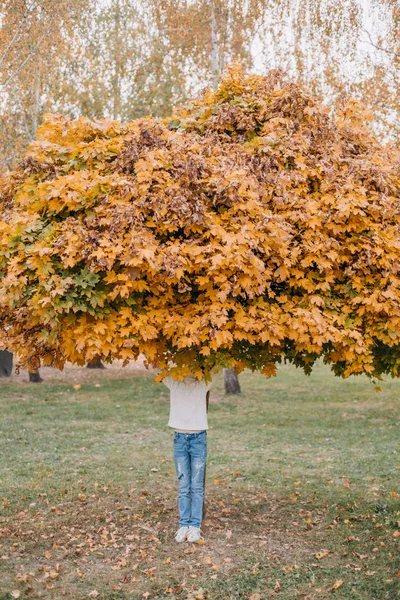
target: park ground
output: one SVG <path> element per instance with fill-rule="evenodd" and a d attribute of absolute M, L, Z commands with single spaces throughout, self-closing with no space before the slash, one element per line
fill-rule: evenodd
<path fill-rule="evenodd" d="M 86 600 L 182 599 L 311 600 L 395 600 L 400 598 L 400 382 L 388 379 L 378 393 L 366 378 L 337 379 L 320 363 L 309 378 L 288 364 L 280 367 L 277 378 L 269 379 L 247 371 L 240 375 L 242 395 L 224 397 L 222 373 L 212 391 L 209 415 L 206 509 L 202 544 L 174 543 L 174 534 L 178 526 L 177 485 L 172 453 L 172 432 L 167 426 L 169 406 L 167 387 L 153 384 L 154 374 L 140 367 L 127 372 L 74 370 L 33 385 L 20 378 L 0 383 L 0 600 L 33 598 Z"/>

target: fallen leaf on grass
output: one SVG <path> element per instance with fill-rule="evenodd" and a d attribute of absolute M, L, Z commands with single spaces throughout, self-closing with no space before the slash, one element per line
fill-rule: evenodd
<path fill-rule="evenodd" d="M 13 590 L 11 593 L 12 598 L 20 598 L 20 594 L 21 595 L 19 590 Z"/>
<path fill-rule="evenodd" d="M 51 570 L 48 575 L 51 579 L 55 579 L 59 576 L 59 572 L 52 570 Z M 47 574 L 46 572 L 46 574 L 45 577 Z"/>
<path fill-rule="evenodd" d="M 97 598 L 97 597 L 99 594 L 100 593 L 96 590 L 92 590 L 92 591 L 88 593 L 88 597 L 91 598 Z"/>
<path fill-rule="evenodd" d="M 119 558 L 117 564 L 112 566 L 111 569 L 114 570 L 119 570 L 127 565 L 127 562 L 125 558 L 121 558 L 120 560 Z"/>
<path fill-rule="evenodd" d="M 300 569 L 300 566 L 296 564 L 292 565 L 294 566 L 282 566 L 282 571 L 287 572 L 285 573 L 290 573 L 294 570 Z"/>
<path fill-rule="evenodd" d="M 342 579 L 338 579 L 330 589 L 330 591 L 334 591 L 336 590 L 343 585 L 344 581 Z"/>
<path fill-rule="evenodd" d="M 261 600 L 262 597 L 261 594 L 257 593 L 253 593 L 249 596 L 248 600 Z"/>
<path fill-rule="evenodd" d="M 327 556 L 330 552 L 330 551 L 326 549 L 322 549 L 322 550 L 314 555 L 316 559 L 321 560 Z"/>
<path fill-rule="evenodd" d="M 393 537 L 398 538 L 396 537 L 400 537 L 400 530 L 396 530 L 393 534 Z"/>
<path fill-rule="evenodd" d="M 79 390 L 81 388 L 81 384 L 76 384 L 74 386 L 73 384 L 73 388 L 76 390 Z"/>
<path fill-rule="evenodd" d="M 275 592 L 279 592 L 281 590 L 281 586 L 279 580 L 276 580 L 274 590 Z"/>
<path fill-rule="evenodd" d="M 34 573 L 18 573 L 15 578 L 17 580 L 15 581 L 22 582 L 26 583 L 30 581 L 31 581 L 34 576 Z"/>
<path fill-rule="evenodd" d="M 226 538 L 229 539 L 230 539 L 232 535 L 232 531 L 231 530 L 227 530 L 225 536 L 226 534 Z"/>

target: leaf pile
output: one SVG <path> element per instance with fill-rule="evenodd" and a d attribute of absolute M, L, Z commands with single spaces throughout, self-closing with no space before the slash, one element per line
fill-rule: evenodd
<path fill-rule="evenodd" d="M 380 143 L 366 126 L 369 114 L 353 101 L 334 117 L 307 92 L 274 70 L 266 76 L 249 75 L 235 63 L 227 69 L 216 91 L 207 91 L 163 120 L 148 117 L 124 124 L 114 121 L 71 120 L 61 115 L 48 115 L 18 169 L 0 182 L 1 219 L 0 224 L 0 320 L 4 344 L 18 352 L 22 363 L 38 364 L 39 360 L 62 368 L 66 360 L 82 365 L 93 358 L 135 360 L 141 352 L 164 373 L 169 368 L 179 378 L 192 371 L 198 378 L 224 366 L 262 371 L 267 377 L 275 374 L 276 363 L 287 359 L 309 372 L 319 356 L 340 376 L 363 373 L 379 378 L 382 373 L 400 374 L 400 151 Z"/>

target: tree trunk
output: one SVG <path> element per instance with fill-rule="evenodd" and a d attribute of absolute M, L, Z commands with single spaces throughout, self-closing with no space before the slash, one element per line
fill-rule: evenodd
<path fill-rule="evenodd" d="M 211 24 L 211 60 L 212 80 L 213 88 L 216 89 L 218 85 L 219 66 L 218 62 L 219 47 L 218 49 L 217 27 L 214 2 L 212 2 L 211 11 L 212 9 Z"/>
<path fill-rule="evenodd" d="M 114 54 L 112 58 L 113 64 L 113 72 L 111 80 L 112 90 L 113 114 L 113 118 L 116 120 L 121 120 L 122 116 L 121 112 L 122 100 L 121 95 L 122 57 L 124 52 L 121 31 L 121 8 L 119 0 L 116 0 L 114 18 L 113 41 L 113 50 Z"/>
<path fill-rule="evenodd" d="M 92 360 L 93 361 L 87 363 L 86 367 L 92 369 L 104 369 L 105 367 L 103 363 L 101 362 L 100 358 L 99 358 Z"/>
<path fill-rule="evenodd" d="M 33 371 L 29 371 L 29 382 L 32 382 L 36 383 L 44 381 L 43 380 L 40 375 L 38 368 L 37 370 Z"/>
<path fill-rule="evenodd" d="M 0 350 L 0 377 L 8 377 L 10 376 L 12 372 L 13 362 L 13 354 L 10 352 L 6 350 L 2 350 L 1 352 Z"/>
<path fill-rule="evenodd" d="M 235 369 L 230 369 L 224 368 L 224 376 L 225 390 L 225 394 L 240 394 L 241 390 L 238 378 Z"/>
<path fill-rule="evenodd" d="M 32 125 L 31 140 L 35 138 L 38 126 L 38 121 L 40 110 L 40 73 L 38 73 L 36 81 L 35 90 L 35 100 L 34 105 L 32 109 L 33 110 L 32 119 Z"/>

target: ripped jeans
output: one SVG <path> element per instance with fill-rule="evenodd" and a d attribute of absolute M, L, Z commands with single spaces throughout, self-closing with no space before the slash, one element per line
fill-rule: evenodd
<path fill-rule="evenodd" d="M 186 433 L 174 431 L 174 460 L 179 483 L 178 498 L 178 505 L 180 518 L 179 523 L 180 527 L 187 526 L 201 527 L 204 495 L 204 477 L 207 453 L 207 430 L 196 433 Z"/>

